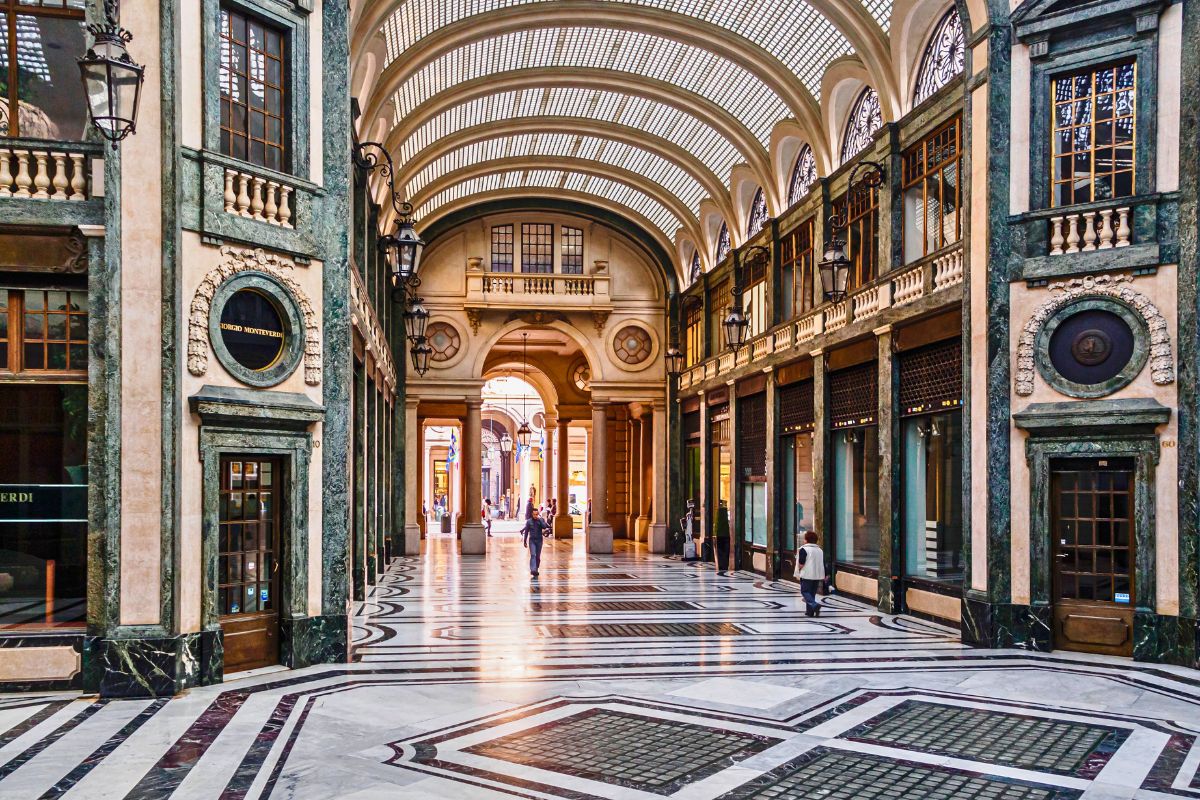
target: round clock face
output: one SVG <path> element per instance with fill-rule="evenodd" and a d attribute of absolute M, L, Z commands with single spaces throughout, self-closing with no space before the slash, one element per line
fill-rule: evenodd
<path fill-rule="evenodd" d="M 223 344 L 233 358 L 245 368 L 257 372 L 269 369 L 279 360 L 285 346 L 285 327 L 282 313 L 268 296 L 253 289 L 241 289 L 230 296 L 221 312 L 220 329 Z"/>

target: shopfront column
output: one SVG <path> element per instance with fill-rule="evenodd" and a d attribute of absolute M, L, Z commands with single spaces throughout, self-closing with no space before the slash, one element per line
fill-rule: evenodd
<path fill-rule="evenodd" d="M 654 479 L 647 480 L 649 466 L 652 462 L 657 434 L 658 419 L 650 408 L 643 407 L 642 412 L 639 451 L 639 458 L 635 479 L 639 488 L 638 531 L 639 541 L 648 541 L 652 515 L 652 507 L 657 504 L 658 498 L 654 491 Z"/>
<path fill-rule="evenodd" d="M 665 400 L 657 400 L 653 402 L 652 423 L 652 440 L 647 436 L 643 441 L 649 440 L 652 454 L 651 485 L 649 493 L 652 499 L 650 511 L 652 518 L 649 528 L 649 548 L 652 553 L 666 553 L 668 548 L 668 471 L 667 409 Z"/>
<path fill-rule="evenodd" d="M 736 390 L 736 382 L 730 379 L 727 383 L 729 414 L 728 420 L 730 465 L 730 484 L 727 511 L 730 533 L 728 562 L 718 566 L 718 570 L 733 570 L 740 566 L 738 562 L 742 535 L 738 511 L 741 506 L 741 496 L 739 474 L 740 466 L 738 456 L 737 436 L 738 432 L 738 411 L 739 401 Z"/>
<path fill-rule="evenodd" d="M 765 486 L 766 508 L 765 513 L 767 537 L 766 544 L 766 564 L 765 573 L 768 578 L 773 580 L 779 578 L 777 554 L 779 516 L 777 509 L 781 476 L 778 471 L 777 458 L 779 443 L 778 406 L 776 377 L 772 367 L 766 367 L 764 371 L 766 380 L 765 387 L 765 442 L 766 446 L 765 465 L 766 482 Z"/>
<path fill-rule="evenodd" d="M 613 530 L 608 520 L 608 442 L 607 419 L 609 403 L 607 400 L 592 401 L 591 462 L 588 479 L 591 490 L 591 520 L 587 530 L 587 549 L 589 553 L 613 553 Z"/>
<path fill-rule="evenodd" d="M 893 351 L 894 333 L 891 325 L 886 325 L 874 330 L 877 340 L 877 367 L 878 371 L 877 420 L 879 459 L 878 464 L 879 486 L 879 559 L 878 606 L 885 614 L 897 612 L 893 576 L 898 576 L 903 565 L 895 562 L 899 557 L 899 532 L 898 505 L 895 500 L 899 475 L 898 462 L 894 455 L 898 432 L 893 408 L 896 391 L 896 372 Z"/>
<path fill-rule="evenodd" d="M 550 506 L 551 498 L 555 497 L 554 488 L 554 464 L 553 460 L 554 442 L 553 436 L 556 425 L 556 419 L 545 414 L 543 432 L 544 446 L 542 451 L 541 468 L 542 487 L 539 491 L 539 503 Z"/>
<path fill-rule="evenodd" d="M 698 393 L 699 405 L 699 426 L 700 430 L 699 447 L 699 488 L 697 500 L 699 506 L 695 510 L 694 526 L 703 536 L 697 547 L 702 548 L 704 544 L 711 544 L 712 524 L 714 518 L 713 493 L 711 484 L 710 441 L 708 401 L 703 390 Z M 702 551 L 697 554 L 703 556 Z"/>
<path fill-rule="evenodd" d="M 568 539 L 573 537 L 573 519 L 570 513 L 569 498 L 569 428 L 570 420 L 560 416 L 557 421 L 556 446 L 555 450 L 556 492 L 558 511 L 554 521 L 554 538 Z"/>
<path fill-rule="evenodd" d="M 627 521 L 628 539 L 645 542 L 644 525 L 648 525 L 648 521 L 644 520 L 641 515 L 642 481 L 642 409 L 638 407 L 631 407 L 630 420 L 630 439 L 628 472 L 629 502 Z"/>
<path fill-rule="evenodd" d="M 832 564 L 833 552 L 833 539 L 827 525 L 829 500 L 826 461 L 827 444 L 829 440 L 827 414 L 827 376 L 824 351 L 820 348 L 810 352 L 813 370 L 813 391 L 814 425 L 812 437 L 812 458 L 814 507 L 813 512 L 814 529 L 818 534 L 828 564 Z"/>
<path fill-rule="evenodd" d="M 461 551 L 462 555 L 475 555 L 484 554 L 486 550 L 486 533 L 480 519 L 480 509 L 482 505 L 481 479 L 482 467 L 481 455 L 482 425 L 481 412 L 482 400 L 478 397 L 466 399 L 466 420 L 460 443 L 462 467 L 460 473 L 464 486 L 464 497 Z"/>
<path fill-rule="evenodd" d="M 422 439 L 418 413 L 419 400 L 413 396 L 405 399 L 405 434 L 404 473 L 406 482 L 403 555 L 419 555 L 420 550 L 421 528 L 420 512 L 422 491 L 420 485 L 420 444 Z"/>

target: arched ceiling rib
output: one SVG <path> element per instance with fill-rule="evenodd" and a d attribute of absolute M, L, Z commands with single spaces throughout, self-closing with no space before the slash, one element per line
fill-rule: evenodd
<path fill-rule="evenodd" d="M 521 119 L 539 118 L 546 120 L 573 118 L 578 124 L 604 124 L 642 131 L 652 137 L 658 137 L 686 150 L 722 181 L 726 181 L 733 166 L 744 158 L 730 140 L 701 118 L 660 102 L 617 92 L 570 87 L 554 88 L 549 87 L 496 93 L 460 104 L 438 115 L 424 124 L 399 145 L 397 163 L 408 164 L 420 152 L 434 144 L 472 128 Z"/>
<path fill-rule="evenodd" d="M 529 134 L 564 134 L 599 138 L 649 151 L 683 170 L 694 179 L 723 212 L 732 215 L 726 183 L 683 146 L 659 137 L 646 134 L 643 130 L 634 127 L 566 116 L 532 116 L 509 118 L 457 130 L 453 135 L 431 136 L 431 142 L 423 149 L 402 159 L 403 168 L 398 171 L 396 185 L 403 192 L 409 191 L 409 182 L 432 163 L 468 145 L 480 142 Z M 655 174 L 646 173 L 660 183 L 664 183 Z"/>

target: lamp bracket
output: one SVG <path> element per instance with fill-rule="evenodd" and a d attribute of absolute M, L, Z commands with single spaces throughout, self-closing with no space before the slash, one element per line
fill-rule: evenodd
<path fill-rule="evenodd" d="M 402 198 L 395 186 L 395 169 L 392 157 L 382 143 L 372 141 L 356 143 L 352 150 L 352 159 L 355 166 L 369 173 L 378 170 L 380 174 L 387 182 L 393 208 L 397 213 L 399 221 L 410 221 L 414 210 L 412 205 Z"/>

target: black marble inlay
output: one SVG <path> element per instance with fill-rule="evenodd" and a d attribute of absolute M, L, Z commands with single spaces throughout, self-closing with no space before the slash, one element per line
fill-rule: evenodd
<path fill-rule="evenodd" d="M 880 800 L 896 798 L 916 798 L 946 800 L 1072 800 L 1081 796 L 1081 792 L 996 777 L 986 777 L 965 771 L 819 747 L 722 796 L 720 800 L 808 800 L 816 796 L 826 800 Z"/>
<path fill-rule="evenodd" d="M 1055 774 L 1095 777 L 1130 733 L 1128 729 L 1109 727 L 1017 714 L 907 700 L 847 732 L 844 737 L 858 741 Z"/>
<path fill-rule="evenodd" d="M 614 612 L 659 611 L 680 611 L 697 610 L 698 606 L 688 601 L 659 600 L 601 601 L 541 601 L 534 599 L 531 605 L 533 611 L 610 611 Z"/>
<path fill-rule="evenodd" d="M 540 769 L 664 795 L 672 794 L 684 785 L 701 780 L 773 745 L 777 740 L 773 738 L 604 709 L 590 709 L 580 713 L 513 734 L 466 748 L 466 752 Z"/>
<path fill-rule="evenodd" d="M 658 586 L 645 584 L 615 585 L 581 585 L 561 583 L 540 584 L 531 586 L 531 593 L 535 594 L 542 593 L 573 593 L 577 594 L 598 593 L 640 593 L 663 592 L 664 588 Z"/>
<path fill-rule="evenodd" d="M 558 638 L 671 637 L 733 636 L 750 635 L 746 631 L 733 624 L 721 622 L 684 622 L 680 623 L 586 623 L 537 626 L 547 636 Z"/>

